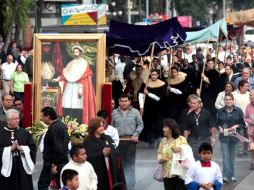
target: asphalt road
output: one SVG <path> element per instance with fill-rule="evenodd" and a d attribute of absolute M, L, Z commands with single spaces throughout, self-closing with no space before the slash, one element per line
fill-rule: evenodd
<path fill-rule="evenodd" d="M 137 149 L 136 164 L 136 178 L 137 182 L 136 186 L 136 190 L 163 190 L 163 183 L 158 182 L 153 179 L 152 176 L 152 171 L 156 162 L 156 149 L 148 149 L 148 145 L 144 143 L 140 142 Z M 237 182 L 232 183 L 228 184 L 224 184 L 222 190 L 233 190 L 238 184 L 244 180 L 244 178 L 248 176 L 251 172 L 249 169 L 250 156 L 248 155 L 249 156 L 240 157 L 236 157 L 236 167 L 235 171 L 237 180 Z M 42 157 L 41 153 L 37 153 L 37 161 L 35 169 L 33 176 L 34 180 L 34 186 L 35 190 L 37 190 L 37 183 L 41 169 L 42 165 Z M 218 144 L 217 144 L 214 149 L 213 160 L 216 161 L 222 168 L 222 161 L 219 142 L 217 140 Z M 237 190 L 241 190 L 242 189 L 237 188 Z"/>

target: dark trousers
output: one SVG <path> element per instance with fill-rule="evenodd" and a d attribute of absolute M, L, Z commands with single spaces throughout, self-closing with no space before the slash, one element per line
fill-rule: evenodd
<path fill-rule="evenodd" d="M 194 160 L 199 160 L 199 153 L 198 153 L 200 145 L 203 143 L 207 143 L 209 144 L 211 143 L 210 136 L 206 137 L 196 138 L 194 138 L 190 136 L 188 138 L 188 142 L 192 149 L 194 158 L 196 159 Z"/>
<path fill-rule="evenodd" d="M 53 179 L 55 179 L 57 184 L 57 188 L 60 189 L 60 175 L 61 171 L 65 164 L 67 164 L 68 163 L 57 164 L 57 174 L 53 175 L 51 173 L 51 167 L 52 167 L 50 163 L 44 161 L 43 166 L 38 182 L 38 190 L 48 190 L 50 184 Z"/>
<path fill-rule="evenodd" d="M 24 98 L 24 93 L 22 92 L 15 92 L 14 90 L 14 95 L 15 99 L 23 100 Z"/>
<path fill-rule="evenodd" d="M 167 190 L 187 190 L 187 189 L 184 183 L 184 179 L 183 181 L 182 179 L 178 177 L 175 177 L 171 178 L 163 178 L 164 185 L 164 189 Z"/>
<path fill-rule="evenodd" d="M 136 181 L 135 178 L 135 167 L 136 149 L 136 143 L 135 143 L 131 141 L 120 141 L 119 146 L 119 148 L 118 146 L 122 159 L 124 172 L 125 174 L 126 183 L 128 187 L 128 190 L 134 190 Z"/>

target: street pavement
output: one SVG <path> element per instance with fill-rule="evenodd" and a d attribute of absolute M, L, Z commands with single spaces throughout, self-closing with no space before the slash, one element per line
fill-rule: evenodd
<path fill-rule="evenodd" d="M 147 144 L 142 142 L 137 145 L 136 166 L 136 179 L 137 183 L 136 186 L 136 190 L 164 190 L 163 183 L 155 181 L 152 177 L 152 173 L 154 166 L 156 162 L 156 149 L 149 149 Z M 236 166 L 235 171 L 237 182 L 232 183 L 223 185 L 222 190 L 250 190 L 254 188 L 252 186 L 254 177 L 254 172 L 249 171 L 250 161 L 250 155 L 240 157 L 236 157 Z M 33 175 L 34 181 L 33 180 L 35 190 L 37 190 L 37 183 L 42 166 L 42 157 L 41 153 L 37 153 L 37 161 L 34 173 Z M 219 142 L 217 139 L 217 144 L 214 149 L 213 160 L 219 164 L 222 168 L 222 161 Z"/>

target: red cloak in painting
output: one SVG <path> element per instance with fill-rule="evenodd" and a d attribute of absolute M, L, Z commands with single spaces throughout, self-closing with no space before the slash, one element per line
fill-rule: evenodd
<path fill-rule="evenodd" d="M 82 58 L 78 58 L 73 60 L 67 64 L 59 78 L 59 84 L 61 88 L 63 93 L 68 82 L 75 83 L 77 83 L 82 87 L 79 92 L 82 96 L 82 123 L 84 123 L 88 124 L 89 120 L 96 116 L 95 95 L 95 93 L 92 81 L 93 73 L 89 66 L 89 65 L 86 60 Z M 62 116 L 63 114 L 62 108 L 63 104 L 62 93 L 60 93 L 60 94 L 57 107 L 57 111 L 58 115 Z M 77 98 L 75 97 L 68 97 L 70 102 L 73 98 Z"/>

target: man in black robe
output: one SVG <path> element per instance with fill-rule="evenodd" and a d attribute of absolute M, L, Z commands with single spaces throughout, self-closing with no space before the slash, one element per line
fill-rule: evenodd
<path fill-rule="evenodd" d="M 223 87 L 224 82 L 223 81 L 225 80 L 215 68 L 214 70 L 214 62 L 212 59 L 208 59 L 206 64 L 207 66 L 203 76 L 200 77 L 202 77 L 204 81 L 201 92 L 201 98 L 203 101 L 203 103 L 204 107 L 210 111 L 214 119 L 216 117 L 217 111 L 214 105 L 215 105 L 215 103 L 218 93 L 224 90 L 224 85 Z"/>
<path fill-rule="evenodd" d="M 0 166 L 1 173 L 0 178 L 0 190 L 33 190 L 32 172 L 34 168 L 36 157 L 36 146 L 31 134 L 23 128 L 19 128 L 19 112 L 14 109 L 10 109 L 6 112 L 7 122 L 7 126 L 0 128 L 0 159 L 1 157 Z"/>
<path fill-rule="evenodd" d="M 165 82 L 164 82 L 159 79 L 158 80 L 159 75 L 159 71 L 155 69 L 151 70 L 151 77 L 146 84 L 144 83 L 141 85 L 140 90 L 139 97 L 139 101 L 141 113 L 143 113 L 144 129 L 141 134 L 140 136 L 140 140 L 144 141 L 149 143 L 149 148 L 155 148 L 156 144 L 157 143 L 158 143 L 159 138 L 163 136 L 162 131 L 162 126 L 163 112 L 162 114 L 163 107 L 161 99 L 165 95 L 166 91 L 166 87 Z M 145 97 L 145 102 L 144 100 Z"/>

